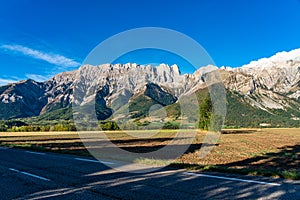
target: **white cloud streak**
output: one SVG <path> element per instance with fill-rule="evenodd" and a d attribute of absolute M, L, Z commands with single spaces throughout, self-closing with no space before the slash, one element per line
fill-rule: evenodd
<path fill-rule="evenodd" d="M 36 74 L 27 74 L 24 76 L 28 79 L 31 79 L 38 82 L 43 82 L 50 79 L 51 76 L 47 76 Z M 0 78 L 0 86 L 6 85 L 8 84 L 15 83 L 21 80 L 23 80 L 22 78 L 16 77 L 4 77 Z"/>
<path fill-rule="evenodd" d="M 18 52 L 30 57 L 48 62 L 48 63 L 53 64 L 58 66 L 67 67 L 76 67 L 80 66 L 80 63 L 75 61 L 74 60 L 63 56 L 58 54 L 47 53 L 37 50 L 27 47 L 20 45 L 13 45 L 3 44 L 5 45 L 1 45 L 0 48 L 7 50 L 9 50 L 14 52 Z"/>
<path fill-rule="evenodd" d="M 0 78 L 0 86 L 5 85 L 7 84 L 16 82 L 16 80 L 10 79 Z"/>
<path fill-rule="evenodd" d="M 47 76 L 35 74 L 26 74 L 26 76 L 28 79 L 32 79 L 38 82 L 43 82 L 49 79 L 49 77 Z"/>

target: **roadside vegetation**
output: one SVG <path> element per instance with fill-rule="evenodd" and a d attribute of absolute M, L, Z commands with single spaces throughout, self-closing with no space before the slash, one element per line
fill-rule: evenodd
<path fill-rule="evenodd" d="M 72 122 L 68 121 L 55 122 L 35 124 L 36 123 L 30 123 L 30 124 L 24 121 L 18 120 L 3 120 L 1 121 L 0 122 L 0 132 L 40 132 L 59 131 L 76 131 L 76 127 L 75 126 Z"/>

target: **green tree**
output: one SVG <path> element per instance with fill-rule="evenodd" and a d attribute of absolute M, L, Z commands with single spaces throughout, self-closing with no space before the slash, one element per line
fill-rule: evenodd
<path fill-rule="evenodd" d="M 209 94 L 202 102 L 200 105 L 199 112 L 200 110 L 199 124 L 199 128 L 201 129 L 208 130 L 210 127 L 210 123 L 212 116 L 212 104 Z"/>
<path fill-rule="evenodd" d="M 106 122 L 102 122 L 100 125 L 100 126 L 102 130 L 118 130 L 120 129 L 117 124 L 116 122 L 112 121 L 108 121 Z"/>

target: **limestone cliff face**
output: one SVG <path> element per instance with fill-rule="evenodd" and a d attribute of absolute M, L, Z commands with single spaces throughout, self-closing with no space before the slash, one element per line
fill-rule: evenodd
<path fill-rule="evenodd" d="M 249 64 L 243 66 L 239 68 L 222 68 L 226 72 L 225 85 L 229 90 L 238 92 L 246 96 L 246 97 L 251 104 L 262 109 L 286 109 L 294 105 L 298 105 L 297 102 L 300 102 L 300 49 L 289 52 L 281 52 L 269 58 L 264 58 L 257 61 L 253 61 Z"/>
<path fill-rule="evenodd" d="M 126 64 L 105 64 L 97 66 L 85 65 L 74 71 L 61 73 L 46 81 L 41 83 L 36 82 L 33 80 L 22 81 L 0 87 L 0 118 L 5 119 L 11 118 L 36 116 L 46 112 L 62 108 L 69 107 L 73 104 L 86 104 L 96 96 L 101 99 L 101 103 L 113 110 L 117 110 L 140 94 L 143 94 L 164 106 L 174 103 L 181 96 L 198 90 L 205 87 L 209 84 L 215 83 L 213 80 L 208 81 L 208 74 L 212 71 L 217 69 L 213 65 L 198 69 L 194 74 L 181 74 L 178 65 L 169 66 L 165 64 L 160 64 L 159 66 L 145 65 L 140 65 L 133 63 Z M 271 57 L 258 60 L 238 68 L 223 67 L 218 69 L 219 74 L 227 90 L 233 92 L 240 94 L 241 100 L 256 108 L 264 110 L 277 109 L 299 108 L 300 96 L 300 49 L 289 52 L 281 52 Z"/>

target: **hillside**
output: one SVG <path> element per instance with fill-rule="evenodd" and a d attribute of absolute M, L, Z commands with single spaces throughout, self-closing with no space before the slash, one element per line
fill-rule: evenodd
<path fill-rule="evenodd" d="M 97 66 L 85 65 L 74 71 L 59 74 L 44 82 L 40 83 L 33 80 L 22 81 L 0 87 L 0 119 L 6 120 L 10 119 L 35 117 L 35 120 L 67 120 L 72 119 L 72 105 L 88 106 L 92 105 L 97 115 L 98 120 L 107 120 L 127 118 L 144 122 L 148 120 L 148 112 L 154 104 L 159 106 L 152 112 L 166 111 L 164 121 L 175 121 L 182 118 L 180 110 L 180 99 L 196 94 L 200 104 L 203 98 L 208 95 L 207 91 L 214 85 L 223 83 L 226 91 L 227 116 L 224 125 L 243 127 L 259 126 L 263 124 L 267 126 L 300 126 L 300 48 L 289 52 L 281 52 L 269 58 L 264 58 L 238 68 L 207 66 L 199 69 L 194 74 L 181 74 L 178 66 L 162 64 L 158 66 L 146 65 L 139 65 L 134 63 L 122 64 L 105 64 Z M 191 104 L 195 103 L 193 99 Z"/>

